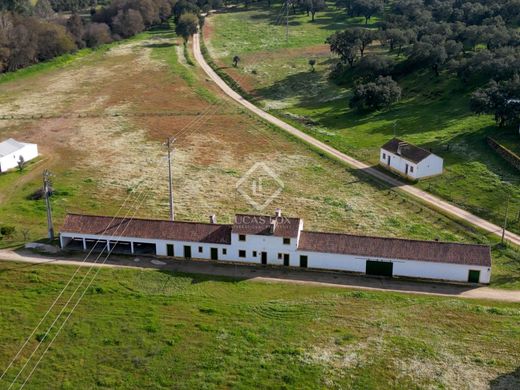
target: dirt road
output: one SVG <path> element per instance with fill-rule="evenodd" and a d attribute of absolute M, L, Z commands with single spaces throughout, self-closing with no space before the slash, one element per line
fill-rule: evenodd
<path fill-rule="evenodd" d="M 498 236 L 502 236 L 502 228 L 453 205 L 417 188 L 406 184 L 373 168 L 368 165 L 353 158 L 321 142 L 299 130 L 289 124 L 262 110 L 241 96 L 228 86 L 213 70 L 207 63 L 203 57 L 200 48 L 200 39 L 199 34 L 195 34 L 193 38 L 193 44 L 194 56 L 197 62 L 212 80 L 229 96 L 252 112 L 296 137 L 312 145 L 333 156 L 354 168 L 361 170 L 377 179 L 401 190 L 441 210 Z M 506 230 L 505 235 L 505 239 L 515 244 L 520 246 L 520 236 Z"/>
<path fill-rule="evenodd" d="M 100 257 L 98 264 L 94 264 L 96 256 L 92 255 L 86 262 L 83 254 L 71 255 L 66 258 L 54 258 L 34 254 L 28 251 L 18 251 L 0 250 L 0 261 L 14 261 L 30 264 L 13 266 L 15 268 L 39 266 L 49 264 L 91 267 L 93 264 L 97 267 L 147 268 L 186 273 L 222 276 L 258 281 L 304 284 L 322 286 L 407 293 L 478 299 L 486 299 L 509 302 L 520 302 L 520 291 L 514 291 L 502 290 L 485 287 L 392 279 L 361 276 L 337 272 L 328 272 L 271 267 L 265 267 L 253 265 L 231 264 L 220 262 L 189 260 L 160 259 L 145 257 L 126 257 L 113 255 L 103 264 L 104 256 Z"/>

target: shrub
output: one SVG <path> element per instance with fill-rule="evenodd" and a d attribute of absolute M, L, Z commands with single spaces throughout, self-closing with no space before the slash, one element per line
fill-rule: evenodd
<path fill-rule="evenodd" d="M 401 98 L 401 89 L 397 83 L 390 77 L 385 77 L 379 76 L 375 82 L 371 82 L 364 84 L 359 84 L 355 87 L 353 96 L 350 101 L 350 107 L 360 110 L 368 109 L 369 110 L 375 110 L 387 107 Z"/>

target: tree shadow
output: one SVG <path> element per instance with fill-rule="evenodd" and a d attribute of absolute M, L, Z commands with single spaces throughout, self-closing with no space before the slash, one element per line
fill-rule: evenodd
<path fill-rule="evenodd" d="M 500 375 L 489 382 L 489 388 L 492 390 L 501 390 L 520 389 L 520 366 L 513 371 L 505 374 Z"/>
<path fill-rule="evenodd" d="M 176 43 L 155 43 L 153 44 L 144 44 L 143 47 L 150 48 L 167 48 L 177 46 L 179 45 Z"/>

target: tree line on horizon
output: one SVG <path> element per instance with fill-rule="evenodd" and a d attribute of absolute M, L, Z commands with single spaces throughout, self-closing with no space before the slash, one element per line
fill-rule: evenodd
<path fill-rule="evenodd" d="M 38 0 L 33 7 L 29 0 L 3 0 L 0 4 L 0 73 L 15 71 L 24 67 L 84 48 L 95 48 L 101 45 L 133 36 L 152 27 L 166 23 L 173 16 L 177 31 L 185 40 L 196 32 L 199 24 L 203 22 L 201 15 L 202 11 L 222 4 L 220 0 L 106 0 L 106 5 L 98 6 L 103 2 L 96 0 Z M 60 13 L 68 12 L 71 16 Z M 83 11 L 82 15 L 77 11 Z"/>

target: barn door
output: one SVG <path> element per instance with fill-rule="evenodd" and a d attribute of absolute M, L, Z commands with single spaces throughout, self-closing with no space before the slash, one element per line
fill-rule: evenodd
<path fill-rule="evenodd" d="M 468 278 L 468 282 L 471 283 L 479 283 L 480 279 L 480 271 L 478 270 L 469 270 Z"/>
<path fill-rule="evenodd" d="M 373 261 L 367 260 L 366 263 L 366 274 L 368 275 L 387 276 L 392 276 L 393 274 L 393 263 L 391 262 Z"/>

